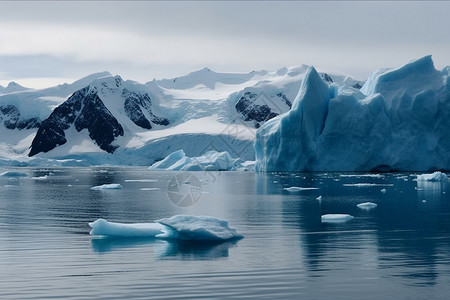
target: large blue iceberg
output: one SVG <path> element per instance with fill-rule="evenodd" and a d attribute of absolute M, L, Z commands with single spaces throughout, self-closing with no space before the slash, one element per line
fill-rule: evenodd
<path fill-rule="evenodd" d="M 255 143 L 256 157 L 256 170 L 263 171 L 423 171 L 439 169 L 450 170 L 450 140 L 448 136 L 450 129 L 450 81 L 447 67 L 442 72 L 435 69 L 431 56 L 426 56 L 395 69 L 383 69 L 372 74 L 361 90 L 335 84 L 328 85 L 321 78 L 314 68 L 310 67 L 290 111 L 268 121 L 258 130 Z"/>

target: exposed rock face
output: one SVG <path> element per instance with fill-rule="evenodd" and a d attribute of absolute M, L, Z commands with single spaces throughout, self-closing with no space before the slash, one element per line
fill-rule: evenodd
<path fill-rule="evenodd" d="M 0 107 L 0 120 L 7 129 L 30 129 L 39 127 L 41 122 L 38 118 L 22 119 L 19 111 L 14 105 L 5 105 Z"/>
<path fill-rule="evenodd" d="M 84 129 L 88 130 L 90 138 L 102 149 L 111 153 L 118 147 L 112 144 L 116 137 L 123 136 L 124 132 L 122 126 L 106 107 L 98 96 L 94 89 L 90 91 L 89 86 L 76 92 L 66 101 L 55 109 L 49 117 L 43 121 L 32 143 L 29 157 L 41 152 L 47 152 L 58 146 L 66 143 L 65 131 L 73 125 L 78 132 Z"/>
<path fill-rule="evenodd" d="M 282 108 L 286 106 L 291 107 L 291 103 L 289 99 L 281 92 L 275 95 L 274 99 L 269 97 L 263 93 L 258 94 L 253 92 L 245 92 L 241 97 L 235 106 L 236 110 L 244 121 L 253 121 L 255 128 L 258 128 L 267 121 L 275 117 L 284 112 Z"/>
<path fill-rule="evenodd" d="M 152 104 L 150 97 L 146 94 L 139 94 L 131 91 L 127 89 L 123 89 L 122 95 L 125 99 L 124 106 L 125 111 L 127 115 L 136 125 L 141 127 L 145 129 L 151 129 L 152 127 L 151 123 L 162 125 L 169 125 L 169 121 L 165 118 L 158 117 L 154 115 L 151 108 Z"/>

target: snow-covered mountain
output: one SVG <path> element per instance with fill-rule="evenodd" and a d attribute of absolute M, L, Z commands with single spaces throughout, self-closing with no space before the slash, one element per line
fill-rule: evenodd
<path fill-rule="evenodd" d="M 13 81 L 12 81 L 5 87 L 4 87 L 0 85 L 0 94 L 4 94 L 16 92 L 21 91 L 29 90 L 29 89 L 20 85 Z"/>
<path fill-rule="evenodd" d="M 289 111 L 307 70 L 307 66 L 284 68 L 273 72 L 261 71 L 242 74 L 218 73 L 206 68 L 173 79 L 155 80 L 142 84 L 103 72 L 90 75 L 71 84 L 65 84 L 41 90 L 25 89 L 0 93 L 0 137 L 0 157 L 3 164 L 37 165 L 41 164 L 92 165 L 106 164 L 117 165 L 149 165 L 175 151 L 183 149 L 189 157 L 198 157 L 209 151 L 228 151 L 233 157 L 248 160 L 254 159 L 253 145 L 257 129 L 269 119 Z M 343 76 L 320 73 L 329 82 L 351 85 L 362 83 Z"/>
<path fill-rule="evenodd" d="M 313 67 L 308 69 L 298 95 L 294 101 L 290 111 L 265 123 L 258 132 L 255 145 L 256 153 L 256 169 L 263 171 L 390 171 L 394 170 L 423 171 L 438 169 L 450 170 L 450 141 L 448 137 L 450 130 L 450 79 L 447 66 L 442 72 L 435 69 L 431 56 L 427 56 L 395 69 L 384 69 L 373 73 L 360 90 L 336 84 L 327 85 Z"/>

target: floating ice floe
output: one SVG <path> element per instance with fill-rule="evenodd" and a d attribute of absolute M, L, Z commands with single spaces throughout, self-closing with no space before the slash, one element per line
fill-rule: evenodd
<path fill-rule="evenodd" d="M 449 182 L 449 181 L 448 177 L 443 173 L 438 171 L 431 174 L 427 174 L 417 175 L 417 181 L 422 181 L 439 182 Z"/>
<path fill-rule="evenodd" d="M 43 175 L 45 176 L 31 177 L 31 179 L 36 180 L 47 180 L 48 179 L 48 175 Z"/>
<path fill-rule="evenodd" d="M 319 188 L 311 187 L 301 187 L 294 186 L 286 188 L 283 189 L 289 192 L 297 192 L 309 190 L 316 190 Z"/>
<path fill-rule="evenodd" d="M 340 223 L 348 221 L 354 218 L 354 217 L 348 214 L 326 214 L 321 216 L 321 222 L 326 223 Z"/>
<path fill-rule="evenodd" d="M 370 202 L 367 202 L 363 203 L 357 204 L 357 207 L 361 209 L 368 210 L 373 209 L 377 207 L 377 204 Z"/>
<path fill-rule="evenodd" d="M 139 190 L 146 191 L 157 191 L 162 189 L 158 188 L 154 188 L 156 187 L 152 188 L 142 188 Z"/>
<path fill-rule="evenodd" d="M 90 190 L 116 190 L 124 188 L 119 184 L 103 184 L 103 185 L 91 187 Z"/>
<path fill-rule="evenodd" d="M 384 184 L 368 183 L 356 183 L 352 184 L 343 184 L 343 186 L 352 187 L 366 187 L 383 186 L 395 186 L 392 184 Z"/>
<path fill-rule="evenodd" d="M 243 237 L 237 230 L 228 226 L 228 221 L 208 216 L 177 215 L 170 218 L 161 219 L 151 223 L 134 223 L 130 224 L 122 223 L 109 222 L 103 219 L 98 219 L 88 225 L 92 228 L 90 235 L 96 235 L 116 237 L 143 237 L 163 239 L 170 239 L 196 241 L 224 241 L 228 240 L 239 239 Z"/>
<path fill-rule="evenodd" d="M 338 176 L 343 177 L 361 177 L 378 178 L 382 178 L 386 177 L 382 174 L 341 174 Z"/>
<path fill-rule="evenodd" d="M 13 171 L 6 171 L 2 173 L 0 173 L 0 176 L 7 177 L 26 177 L 29 175 L 23 172 Z"/>
<path fill-rule="evenodd" d="M 125 180 L 123 181 L 128 183 L 129 182 L 158 182 L 158 180 L 156 179 L 126 179 L 128 180 Z"/>

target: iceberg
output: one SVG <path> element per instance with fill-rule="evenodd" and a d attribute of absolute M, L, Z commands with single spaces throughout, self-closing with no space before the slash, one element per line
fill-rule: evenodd
<path fill-rule="evenodd" d="M 103 185 L 91 187 L 90 190 L 116 190 L 124 188 L 119 184 L 103 184 Z"/>
<path fill-rule="evenodd" d="M 421 181 L 440 182 L 449 182 L 449 179 L 446 174 L 438 171 L 431 174 L 427 174 L 417 175 L 417 181 Z"/>
<path fill-rule="evenodd" d="M 237 232 L 237 230 L 228 226 L 228 221 L 209 216 L 176 215 L 170 218 L 164 218 L 151 223 L 130 223 L 132 224 L 110 222 L 104 219 L 99 219 L 88 224 L 92 229 L 90 232 L 91 235 L 97 235 L 113 237 L 141 237 L 161 239 L 172 239 L 190 241 L 208 241 L 212 242 L 233 240 L 243 238 L 243 236 Z"/>
<path fill-rule="evenodd" d="M 326 223 L 340 223 L 348 221 L 354 218 L 354 217 L 348 214 L 326 214 L 321 216 L 321 222 Z"/>
<path fill-rule="evenodd" d="M 336 84 L 327 85 L 313 67 L 309 67 L 291 110 L 268 121 L 257 130 L 255 145 L 256 171 L 359 171 L 426 171 L 432 169 L 450 169 L 450 141 L 446 135 L 450 130 L 450 80 L 447 73 L 436 70 L 431 56 L 426 56 L 398 68 L 381 70 L 373 73 L 360 90 Z"/>
<path fill-rule="evenodd" d="M 148 168 L 151 170 L 168 170 L 191 171 L 233 171 L 240 170 L 244 171 L 252 168 L 252 164 L 249 162 L 244 162 L 240 159 L 235 159 L 227 152 L 208 151 L 205 154 L 198 157 L 188 157 L 183 150 L 179 150 L 172 153 L 162 160 L 153 164 Z"/>
<path fill-rule="evenodd" d="M 368 210 L 372 209 L 377 207 L 377 204 L 370 202 L 363 202 L 365 203 L 361 203 L 357 204 L 357 207 L 361 209 Z"/>

